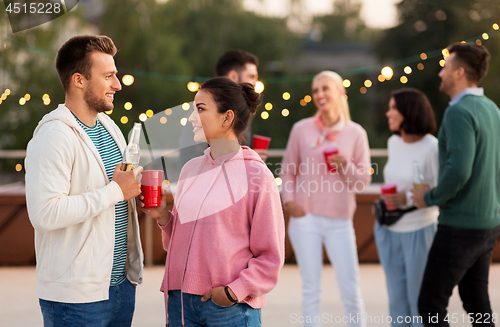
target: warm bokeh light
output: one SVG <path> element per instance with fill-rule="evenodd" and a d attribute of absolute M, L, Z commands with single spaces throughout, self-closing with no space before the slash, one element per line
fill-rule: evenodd
<path fill-rule="evenodd" d="M 420 62 L 417 66 L 417 67 L 419 70 L 423 70 L 424 69 L 424 65 L 421 63 Z"/>
<path fill-rule="evenodd" d="M 17 164 L 15 168 L 17 172 L 20 172 L 22 169 L 23 168 L 21 164 Z"/>
<path fill-rule="evenodd" d="M 111 115 L 113 112 L 113 110 L 111 110 L 104 112 L 108 115 Z"/>
<path fill-rule="evenodd" d="M 127 124 L 128 122 L 128 117 L 124 116 L 122 116 L 120 120 L 121 123 L 123 124 Z"/>
<path fill-rule="evenodd" d="M 375 172 L 374 168 L 372 166 L 370 169 L 370 173 L 372 176 Z"/>
<path fill-rule="evenodd" d="M 412 70 L 410 66 L 406 66 L 404 69 L 404 72 L 407 74 L 411 74 L 412 72 Z"/>
<path fill-rule="evenodd" d="M 383 75 L 379 75 L 378 77 L 378 81 L 380 82 L 384 82 L 386 80 L 384 76 Z"/>
<path fill-rule="evenodd" d="M 282 179 L 280 177 L 276 177 L 275 179 L 277 186 L 281 186 L 282 184 Z"/>
<path fill-rule="evenodd" d="M 21 99 L 20 97 L 19 103 L 20 105 L 24 105 L 26 102 L 26 100 L 23 96 Z"/>
<path fill-rule="evenodd" d="M 4 94 L 8 96 L 9 95 L 11 94 L 11 90 L 7 88 L 4 93 Z"/>
<path fill-rule="evenodd" d="M 351 83 L 350 80 L 346 79 L 344 79 L 343 82 L 343 86 L 346 88 L 350 87 Z"/>
<path fill-rule="evenodd" d="M 42 100 L 44 100 L 48 98 L 49 98 L 51 97 L 47 94 L 45 94 L 42 96 Z"/>
<path fill-rule="evenodd" d="M 49 105 L 51 101 L 50 98 L 47 98 L 43 100 L 44 105 Z"/>
<path fill-rule="evenodd" d="M 139 120 L 142 122 L 145 122 L 146 121 L 148 117 L 145 113 L 141 113 L 139 116 Z"/>
<path fill-rule="evenodd" d="M 196 82 L 188 82 L 187 85 L 188 90 L 191 92 L 197 92 L 199 90 L 200 84 Z"/>
<path fill-rule="evenodd" d="M 169 182 L 168 180 L 164 180 L 162 183 L 162 187 L 168 187 L 170 183 Z"/>
<path fill-rule="evenodd" d="M 489 34 L 488 33 L 484 33 L 483 32 L 482 37 L 484 40 L 488 40 L 489 38 Z"/>
<path fill-rule="evenodd" d="M 442 67 L 444 67 L 445 61 L 446 60 L 442 59 L 439 61 L 439 65 Z"/>
<path fill-rule="evenodd" d="M 266 111 L 265 111 L 261 113 L 261 118 L 265 120 L 269 118 L 269 113 Z"/>
<path fill-rule="evenodd" d="M 360 90 L 361 95 L 362 94 L 366 94 L 367 92 L 367 88 L 365 87 L 361 87 Z"/>
<path fill-rule="evenodd" d="M 124 105 L 124 109 L 127 110 L 131 110 L 132 108 L 133 107 L 131 102 L 126 102 Z"/>
<path fill-rule="evenodd" d="M 364 86 L 368 88 L 372 86 L 372 84 L 371 80 L 365 80 L 364 85 Z"/>
<path fill-rule="evenodd" d="M 308 103 L 312 101 L 312 99 L 310 95 L 306 95 L 304 98 L 304 100 L 307 104 Z"/>
<path fill-rule="evenodd" d="M 303 99 L 300 100 L 300 105 L 302 106 L 306 106 L 307 104 L 307 102 Z"/>
<path fill-rule="evenodd" d="M 478 45 L 482 45 L 482 41 L 480 39 L 476 39 L 475 43 Z"/>
<path fill-rule="evenodd" d="M 190 109 L 190 104 L 186 102 L 182 104 L 182 109 L 186 111 Z"/>
<path fill-rule="evenodd" d="M 287 117 L 289 114 L 289 110 L 285 108 L 286 109 L 283 109 L 281 113 L 282 113 L 282 116 Z"/>
<path fill-rule="evenodd" d="M 182 126 L 186 126 L 186 125 L 188 121 L 188 119 L 186 118 L 182 118 L 180 121 L 180 122 Z"/>
<path fill-rule="evenodd" d="M 260 93 L 262 93 L 263 92 L 265 87 L 263 83 L 261 81 L 257 81 L 255 86 L 254 88 L 255 92 Z"/>
<path fill-rule="evenodd" d="M 265 105 L 265 109 L 269 111 L 270 110 L 272 110 L 273 106 L 271 103 L 266 103 Z"/>
<path fill-rule="evenodd" d="M 402 76 L 400 79 L 400 81 L 402 84 L 406 84 L 408 82 L 408 78 L 406 76 Z"/>
<path fill-rule="evenodd" d="M 148 117 L 152 117 L 154 114 L 153 110 L 149 109 L 146 111 L 147 118 Z"/>
<path fill-rule="evenodd" d="M 493 27 L 494 30 L 499 30 L 500 28 L 500 26 L 496 23 L 494 23 L 492 27 Z"/>
<path fill-rule="evenodd" d="M 122 77 L 122 81 L 125 86 L 129 86 L 133 84 L 134 82 L 134 77 L 131 75 L 125 75 Z"/>
<path fill-rule="evenodd" d="M 282 96 L 283 99 L 285 100 L 289 100 L 291 96 L 289 92 L 284 92 Z"/>
<path fill-rule="evenodd" d="M 31 95 L 27 93 L 27 95 L 26 93 L 24 97 L 26 101 L 29 101 L 31 99 Z"/>
<path fill-rule="evenodd" d="M 7 96 L 4 92 L 0 98 L 1 100 L 5 100 L 7 97 Z"/>
<path fill-rule="evenodd" d="M 422 53 L 421 52 L 420 57 L 422 60 L 426 60 L 428 58 L 426 54 L 427 53 Z"/>
<path fill-rule="evenodd" d="M 385 66 L 387 67 L 382 68 L 381 73 L 381 74 L 386 80 L 390 80 L 391 79 L 393 75 L 393 71 L 391 67 Z"/>
<path fill-rule="evenodd" d="M 167 122 L 167 118 L 165 117 L 161 117 L 160 120 L 161 125 L 162 124 L 166 124 Z"/>
<path fill-rule="evenodd" d="M 446 48 L 442 50 L 442 54 L 445 60 L 449 55 L 449 50 Z"/>
<path fill-rule="evenodd" d="M 165 114 L 168 116 L 172 114 L 172 109 L 169 108 L 165 110 Z"/>

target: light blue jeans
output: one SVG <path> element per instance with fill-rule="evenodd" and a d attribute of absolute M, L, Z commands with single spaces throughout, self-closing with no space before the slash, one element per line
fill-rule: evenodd
<path fill-rule="evenodd" d="M 131 326 L 135 307 L 135 301 L 136 287 L 129 282 L 126 278 L 122 283 L 116 286 L 111 286 L 109 290 L 109 300 L 87 303 L 66 303 L 43 300 L 39 300 L 43 317 L 44 327 L 57 327 L 61 326 L 76 327 L 124 327 Z"/>
<path fill-rule="evenodd" d="M 359 268 L 355 235 L 352 220 L 344 218 L 335 218 L 316 215 L 308 213 L 303 217 L 291 218 L 288 227 L 288 233 L 302 277 L 302 310 L 305 326 L 321 326 L 320 302 L 321 288 L 321 276 L 323 265 L 323 245 L 324 245 L 329 259 L 334 267 L 345 315 L 348 327 L 366 327 L 364 303 L 359 285 Z"/>
<path fill-rule="evenodd" d="M 242 326 L 257 327 L 261 327 L 261 310 L 252 308 L 247 303 L 238 303 L 228 307 L 221 306 L 217 304 L 210 299 L 205 302 L 201 301 L 202 296 L 187 293 L 183 293 L 182 296 L 184 312 L 184 319 L 185 327 L 197 327 L 201 326 L 214 327 L 238 327 Z M 168 291 L 168 327 L 182 327 L 181 290 Z"/>
<path fill-rule="evenodd" d="M 428 255 L 431 246 L 437 229 L 437 223 L 416 231 L 403 233 L 393 232 L 376 223 L 375 228 L 375 237 L 380 261 L 384 269 L 389 298 L 389 309 L 392 320 L 391 326 L 396 327 L 419 327 L 423 326 L 420 320 L 418 308 L 418 299 Z"/>

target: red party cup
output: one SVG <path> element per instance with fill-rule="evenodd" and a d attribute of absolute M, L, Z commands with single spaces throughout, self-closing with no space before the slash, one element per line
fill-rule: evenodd
<path fill-rule="evenodd" d="M 323 151 L 324 157 L 328 168 L 330 172 L 335 172 L 337 171 L 337 167 L 330 164 L 330 157 L 339 153 L 339 150 L 337 146 L 329 146 L 323 149 Z"/>
<path fill-rule="evenodd" d="M 256 149 L 267 150 L 271 139 L 270 137 L 261 136 L 259 135 L 253 135 L 253 149 Z"/>
<path fill-rule="evenodd" d="M 158 207 L 161 205 L 161 186 L 163 178 L 163 172 L 160 170 L 148 170 L 142 172 L 141 186 L 141 190 L 144 197 L 144 202 L 145 208 L 149 208 Z"/>
<path fill-rule="evenodd" d="M 382 195 L 394 194 L 397 193 L 397 185 L 395 184 L 383 184 L 381 187 L 381 191 Z M 388 210 L 393 210 L 397 208 L 393 207 L 387 204 L 386 205 L 386 206 Z"/>

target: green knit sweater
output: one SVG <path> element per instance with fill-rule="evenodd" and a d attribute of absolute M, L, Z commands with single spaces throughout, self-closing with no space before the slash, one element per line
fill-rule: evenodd
<path fill-rule="evenodd" d="M 439 170 L 438 185 L 424 196 L 427 206 L 438 205 L 440 209 L 439 223 L 445 225 L 471 229 L 490 229 L 500 224 L 500 110 L 493 102 L 484 96 L 466 95 L 457 103 L 447 108 L 439 133 Z"/>

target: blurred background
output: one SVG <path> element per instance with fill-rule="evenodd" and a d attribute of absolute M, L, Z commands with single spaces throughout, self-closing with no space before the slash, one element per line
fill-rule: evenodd
<path fill-rule="evenodd" d="M 439 123 L 449 99 L 438 91 L 440 80 L 437 76 L 442 64 L 442 49 L 453 42 L 467 41 L 483 43 L 492 54 L 491 68 L 483 84 L 487 96 L 500 104 L 500 94 L 497 90 L 500 83 L 500 2 L 496 0 L 379 0 L 375 1 L 363 0 L 81 0 L 75 9 L 51 22 L 13 34 L 2 2 L 0 9 L 0 185 L 24 180 L 23 152 L 12 152 L 25 149 L 36 125 L 42 116 L 64 101 L 64 95 L 54 67 L 54 56 L 59 46 L 71 36 L 85 33 L 109 35 L 120 50 L 115 58 L 124 89 L 116 95 L 114 111 L 109 113 L 126 136 L 142 113 L 144 119 L 167 109 L 193 100 L 197 84 L 214 75 L 214 65 L 219 55 L 227 50 L 237 48 L 252 52 L 260 58 L 259 75 L 264 87 L 264 101 L 252 124 L 253 133 L 272 137 L 270 148 L 284 149 L 292 124 L 315 113 L 316 109 L 310 98 L 311 80 L 315 73 L 327 69 L 339 72 L 345 80 L 352 118 L 367 130 L 371 148 L 385 148 L 389 134 L 385 114 L 391 90 L 406 87 L 415 87 L 425 92 L 433 105 Z M 374 172 L 374 181 L 381 182 L 384 157 L 376 157 L 373 162 L 379 162 L 379 170 Z M 270 163 L 278 163 L 282 158 L 269 158 Z M 382 75 L 381 70 L 386 66 L 392 68 Z"/>

